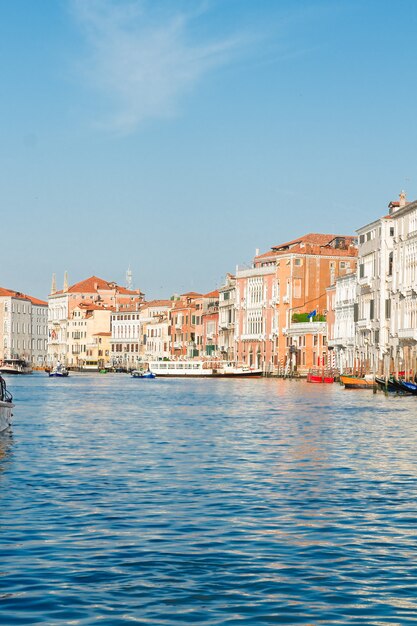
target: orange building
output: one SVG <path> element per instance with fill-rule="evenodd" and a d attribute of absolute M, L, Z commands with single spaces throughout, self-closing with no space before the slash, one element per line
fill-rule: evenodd
<path fill-rule="evenodd" d="M 170 316 L 170 320 L 171 358 L 193 358 L 196 354 L 197 349 L 196 344 L 196 315 L 198 300 L 202 295 L 195 292 L 189 292 L 179 296 L 178 300 L 174 300 Z"/>
<path fill-rule="evenodd" d="M 237 334 L 237 358 L 239 362 L 262 367 L 264 371 L 295 370 L 305 373 L 311 368 L 327 365 L 326 316 L 326 290 L 339 276 L 355 271 L 357 254 L 356 239 L 352 236 L 310 233 L 294 240 L 275 246 L 268 252 L 255 257 L 252 269 L 237 273 L 237 281 L 241 296 L 250 289 L 257 289 L 252 296 L 256 301 L 260 318 L 258 330 L 250 338 L 250 348 L 245 350 L 245 338 Z M 247 302 L 241 302 L 237 313 L 240 319 L 240 328 L 245 327 L 244 316 L 251 312 Z M 250 281 L 254 283 L 252 287 L 248 284 L 240 284 Z"/>

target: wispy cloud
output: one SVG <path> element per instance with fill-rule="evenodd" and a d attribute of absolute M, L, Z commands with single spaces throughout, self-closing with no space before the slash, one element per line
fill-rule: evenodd
<path fill-rule="evenodd" d="M 196 41 L 193 35 L 195 23 L 207 7 L 207 3 L 197 2 L 198 7 L 191 13 L 178 9 L 174 12 L 161 2 L 151 2 L 147 0 L 72 0 L 73 13 L 86 39 L 87 49 L 87 58 L 83 60 L 83 69 L 90 85 L 105 97 L 110 112 L 99 121 L 102 125 L 121 133 L 132 133 L 145 121 L 151 118 L 169 117 L 176 113 L 181 96 L 194 87 L 207 72 L 229 62 L 242 44 L 242 38 L 236 35 L 206 42 Z"/>

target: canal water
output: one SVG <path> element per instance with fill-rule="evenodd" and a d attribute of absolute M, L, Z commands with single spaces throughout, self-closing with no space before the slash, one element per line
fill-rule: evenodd
<path fill-rule="evenodd" d="M 0 435 L 0 625 L 13 624 L 153 624 L 243 625 L 248 624 L 330 624 L 403 625 L 417 622 L 417 578 L 416 443 L 417 398 L 389 397 L 367 391 L 347 391 L 337 385 L 310 385 L 304 382 L 276 380 L 140 380 L 121 374 L 106 375 L 78 374 L 62 380 L 36 374 L 7 380 L 16 400 L 11 434 Z"/>

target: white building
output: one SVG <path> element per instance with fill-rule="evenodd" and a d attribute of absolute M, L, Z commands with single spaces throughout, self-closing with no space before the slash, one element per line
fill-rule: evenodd
<path fill-rule="evenodd" d="M 112 367 L 120 367 L 124 369 L 132 369 L 136 368 L 141 360 L 142 347 L 143 343 L 142 328 L 142 324 L 140 318 L 140 313 L 136 305 L 134 309 L 128 310 L 113 311 L 111 318 L 110 360 Z"/>
<path fill-rule="evenodd" d="M 355 366 L 355 305 L 357 298 L 357 276 L 355 272 L 338 278 L 333 286 L 328 289 L 328 346 L 329 354 L 333 353 L 331 365 L 336 368 L 341 372 L 348 372 L 353 370 Z"/>
<path fill-rule="evenodd" d="M 398 203 L 393 203 L 391 215 L 392 219 L 393 245 L 391 276 L 392 283 L 391 308 L 391 369 L 405 371 L 414 375 L 417 371 L 417 201 L 406 204 L 403 192 Z"/>
<path fill-rule="evenodd" d="M 46 364 L 47 350 L 47 320 L 48 306 L 46 302 L 16 291 L 0 288 L 0 360 L 15 358 L 20 358 L 25 360 L 33 366 L 41 367 Z"/>
<path fill-rule="evenodd" d="M 152 361 L 166 359 L 170 358 L 170 336 L 169 332 L 170 326 L 169 313 L 173 303 L 169 300 L 155 300 L 142 305 L 140 315 L 143 328 L 144 350 L 143 357 L 145 361 Z"/>
<path fill-rule="evenodd" d="M 226 279 L 226 283 L 219 290 L 219 315 L 218 338 L 219 351 L 222 358 L 228 361 L 233 362 L 235 358 L 235 341 L 234 337 L 235 333 L 236 311 L 236 279 L 232 274 L 227 274 Z"/>
<path fill-rule="evenodd" d="M 356 357 L 358 368 L 367 373 L 382 373 L 385 368 L 385 364 L 390 352 L 390 335 L 392 267 L 394 236 L 394 226 L 391 213 L 357 230 L 359 239 L 358 256 L 358 284 L 357 293 L 358 299 L 355 311 L 356 335 Z"/>

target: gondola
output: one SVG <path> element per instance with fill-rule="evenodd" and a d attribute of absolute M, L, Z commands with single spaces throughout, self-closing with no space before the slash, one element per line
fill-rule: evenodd
<path fill-rule="evenodd" d="M 376 377 L 375 376 L 375 381 L 380 389 L 385 392 L 394 393 L 398 392 L 399 391 L 398 386 L 394 383 L 392 379 L 390 378 L 386 380 L 384 378 Z"/>

